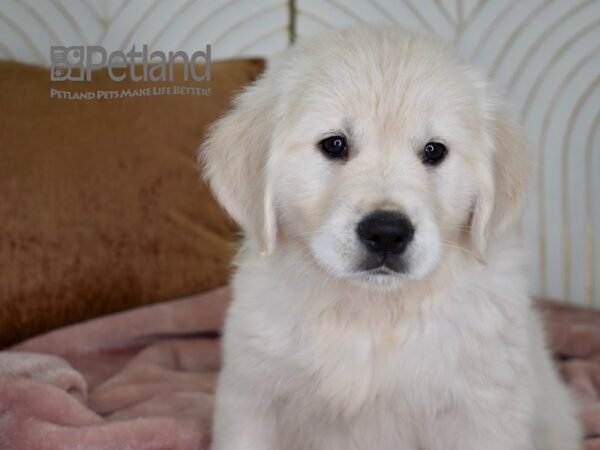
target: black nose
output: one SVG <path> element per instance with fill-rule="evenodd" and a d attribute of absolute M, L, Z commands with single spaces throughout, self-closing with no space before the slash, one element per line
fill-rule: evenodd
<path fill-rule="evenodd" d="M 400 254 L 405 250 L 408 244 L 412 240 L 414 233 L 414 227 L 408 218 L 404 215 L 397 212 L 380 210 L 370 214 L 361 221 L 357 227 L 357 233 L 360 239 L 370 252 L 377 253 Z"/>

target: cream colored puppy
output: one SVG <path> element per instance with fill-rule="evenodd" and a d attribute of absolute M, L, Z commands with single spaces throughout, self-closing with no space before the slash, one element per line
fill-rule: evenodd
<path fill-rule="evenodd" d="M 471 67 L 459 62 L 445 46 L 436 41 L 394 30 L 353 29 L 319 37 L 288 51 L 265 75 L 237 98 L 233 110 L 215 124 L 202 151 L 208 178 L 219 200 L 246 231 L 233 281 L 234 299 L 227 316 L 224 337 L 224 364 L 217 391 L 213 450 L 577 450 L 581 444 L 575 406 L 551 363 L 539 318 L 527 294 L 520 245 L 512 228 L 526 188 L 527 161 L 524 141 L 501 104 Z"/>

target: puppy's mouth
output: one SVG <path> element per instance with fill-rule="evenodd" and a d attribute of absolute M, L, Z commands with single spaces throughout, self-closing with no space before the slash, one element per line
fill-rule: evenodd
<path fill-rule="evenodd" d="M 388 254 L 382 254 L 380 255 L 369 255 L 361 264 L 358 269 L 362 273 L 374 275 L 394 275 L 406 273 L 408 269 L 407 265 L 403 258 L 398 255 Z"/>
<path fill-rule="evenodd" d="M 393 258 L 389 259 L 379 256 L 376 260 L 369 258 L 357 267 L 353 277 L 360 285 L 372 288 L 390 289 L 399 284 L 404 278 L 408 271 L 406 264 L 399 258 Z"/>

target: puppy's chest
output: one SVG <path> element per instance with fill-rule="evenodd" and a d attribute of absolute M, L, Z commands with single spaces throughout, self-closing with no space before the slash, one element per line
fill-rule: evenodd
<path fill-rule="evenodd" d="M 379 408 L 399 410 L 404 413 L 419 409 L 418 400 L 429 396 L 432 392 L 452 389 L 450 382 L 458 369 L 456 362 L 461 359 L 460 353 L 467 350 L 459 346 L 447 344 L 452 337 L 434 330 L 416 330 L 408 325 L 392 325 L 375 330 L 359 327 L 348 326 L 337 328 L 325 322 L 315 325 L 294 340 L 295 344 L 290 350 L 283 363 L 290 382 L 285 385 L 289 388 L 283 396 L 288 402 L 311 414 L 312 409 L 317 412 L 328 411 L 333 415 L 355 416 L 364 411 L 375 411 Z"/>

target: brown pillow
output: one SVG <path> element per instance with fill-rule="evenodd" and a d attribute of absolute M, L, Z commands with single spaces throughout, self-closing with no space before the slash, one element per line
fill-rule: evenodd
<path fill-rule="evenodd" d="M 179 66 L 176 82 L 112 82 L 105 71 L 95 73 L 91 82 L 51 82 L 47 69 L 0 61 L 0 347 L 57 327 L 132 307 L 201 292 L 226 283 L 236 235 L 235 227 L 218 206 L 201 180 L 196 154 L 207 125 L 225 111 L 233 93 L 255 78 L 264 68 L 263 61 L 254 59 L 212 63 L 212 81 L 202 82 L 200 86 L 211 89 L 211 96 L 178 95 L 126 98 L 107 100 L 71 100 L 50 98 L 50 88 L 73 91 L 137 89 L 157 85 L 199 86 L 198 82 L 185 83 Z"/>

